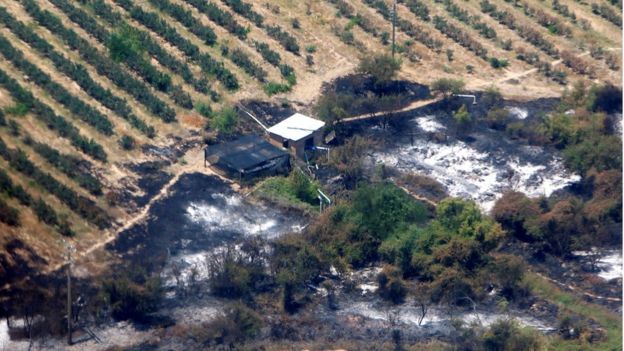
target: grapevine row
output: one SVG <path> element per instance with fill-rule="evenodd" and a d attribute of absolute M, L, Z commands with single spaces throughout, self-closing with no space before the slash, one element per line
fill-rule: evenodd
<path fill-rule="evenodd" d="M 20 204 L 31 208 L 39 220 L 57 229 L 62 235 L 69 236 L 73 236 L 74 234 L 71 230 L 68 222 L 60 217 L 53 208 L 40 198 L 36 201 L 22 186 L 13 183 L 13 182 L 4 170 L 0 170 L 0 192 L 16 199 Z M 0 148 L 7 147 L 1 139 L 0 142 Z M 17 210 L 15 210 L 14 215 L 16 218 L 18 215 Z"/>
<path fill-rule="evenodd" d="M 46 144 L 37 142 L 26 136 L 24 142 L 28 145 L 32 147 L 32 149 L 54 167 L 75 181 L 83 188 L 93 195 L 97 196 L 102 195 L 102 185 L 99 180 L 91 175 L 88 170 L 90 168 L 88 162 L 78 157 L 67 154 L 63 154 Z"/>
<path fill-rule="evenodd" d="M 123 118 L 127 120 L 135 128 L 150 137 L 155 136 L 155 131 L 153 127 L 148 125 L 143 121 L 133 114 L 126 101 L 116 96 L 109 90 L 104 88 L 98 83 L 93 80 L 85 67 L 77 63 L 72 62 L 56 51 L 51 44 L 37 35 L 31 28 L 18 21 L 9 14 L 4 8 L 0 7 L 0 22 L 6 26 L 16 35 L 21 39 L 53 62 L 57 70 L 63 73 L 76 82 L 86 93 Z"/>
<path fill-rule="evenodd" d="M 531 43 L 552 57 L 557 58 L 559 54 L 558 51 L 550 41 L 546 39 L 537 31 L 529 26 L 517 24 L 514 16 L 506 10 L 498 10 L 497 7 L 488 0 L 482 0 L 480 4 L 482 12 L 487 14 L 494 19 L 508 27 L 508 28 L 517 32 L 519 36 Z"/>
<path fill-rule="evenodd" d="M 171 122 L 175 121 L 175 112 L 161 100 L 151 93 L 149 89 L 146 85 L 125 72 L 119 65 L 95 48 L 86 40 L 82 38 L 74 31 L 64 26 L 61 20 L 47 10 L 41 10 L 34 0 L 23 0 L 24 7 L 29 14 L 39 23 L 63 40 L 72 50 L 76 50 L 84 60 L 88 62 L 96 69 L 98 73 L 107 77 L 134 97 L 148 108 L 151 112 L 166 122 Z"/>
<path fill-rule="evenodd" d="M 17 149 L 13 150 L 8 148 L 4 142 L 0 138 L 0 156 L 10 163 L 12 168 L 34 180 L 37 184 L 56 197 L 73 211 L 79 214 L 80 216 L 101 229 L 109 227 L 111 223 L 111 219 L 92 201 L 76 193 L 76 192 L 60 182 L 48 173 L 41 170 L 33 163 L 29 160 L 26 154 L 21 150 Z"/>
<path fill-rule="evenodd" d="M 61 85 L 53 81 L 51 77 L 36 66 L 28 61 L 21 52 L 13 47 L 7 38 L 0 34 L 0 53 L 16 67 L 26 75 L 36 84 L 46 91 L 54 100 L 65 106 L 76 116 L 106 136 L 113 136 L 113 125 L 108 118 L 91 106 L 71 94 Z"/>
<path fill-rule="evenodd" d="M 200 12 L 206 15 L 211 20 L 241 39 L 246 39 L 249 29 L 244 27 L 238 23 L 230 13 L 222 10 L 213 3 L 202 0 L 186 0 L 186 2 L 193 6 Z"/>
<path fill-rule="evenodd" d="M 170 2 L 169 0 L 147 0 L 152 4 L 161 10 L 168 13 L 186 27 L 189 31 L 194 32 L 194 28 L 190 26 L 203 26 L 192 14 L 192 13 L 181 6 Z M 261 82 L 265 82 L 266 73 L 262 68 L 257 65 L 249 58 L 247 54 L 240 49 L 234 49 L 231 56 L 226 48 L 222 48 L 222 53 L 230 59 L 235 64 L 244 70 L 248 74 Z M 122 0 L 127 2 L 129 0 Z"/>
<path fill-rule="evenodd" d="M 117 58 L 124 62 L 131 70 L 135 72 L 149 84 L 159 91 L 167 92 L 175 103 L 184 108 L 193 108 L 190 96 L 183 91 L 181 87 L 173 85 L 171 77 L 167 74 L 160 71 L 155 67 L 142 55 L 131 52 L 123 52 L 123 56 Z M 49 0 L 53 3 L 67 15 L 71 20 L 93 36 L 104 45 L 110 44 L 112 37 L 108 30 L 95 21 L 91 16 L 84 11 L 75 7 L 66 0 Z M 118 35 L 125 38 L 135 34 L 134 29 L 130 27 L 122 27 L 122 32 Z"/>
<path fill-rule="evenodd" d="M 397 20 L 397 27 L 411 38 L 417 40 L 430 49 L 438 51 L 442 47 L 443 43 L 438 40 L 433 38 L 430 33 L 420 26 L 417 26 L 406 20 L 399 18 Z M 363 0 L 365 4 L 373 8 L 388 21 L 392 21 L 393 16 L 391 11 L 387 4 L 382 0 Z"/>
<path fill-rule="evenodd" d="M 64 118 L 55 114 L 51 108 L 38 100 L 28 91 L 21 86 L 4 71 L 0 69 L 0 85 L 4 87 L 13 97 L 16 101 L 25 105 L 33 112 L 34 116 L 42 122 L 49 128 L 56 131 L 58 135 L 69 140 L 71 144 L 86 154 L 91 156 L 96 159 L 105 162 L 107 157 L 103 147 L 93 140 L 80 135 L 79 130 Z"/>
<path fill-rule="evenodd" d="M 212 58 L 209 54 L 201 52 L 199 48 L 189 40 L 182 36 L 171 26 L 165 21 L 160 18 L 156 13 L 144 11 L 141 7 L 134 5 L 132 1 L 126 0 L 116 0 L 116 3 L 125 9 L 133 19 L 145 26 L 157 34 L 176 47 L 197 64 L 199 65 L 203 72 L 213 75 L 229 90 L 236 90 L 239 86 L 238 80 L 231 71 L 224 67 L 223 63 Z"/>

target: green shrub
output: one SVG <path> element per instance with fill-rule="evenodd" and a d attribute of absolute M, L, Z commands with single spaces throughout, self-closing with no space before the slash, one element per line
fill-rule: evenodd
<path fill-rule="evenodd" d="M 270 81 L 263 86 L 263 89 L 268 96 L 271 96 L 277 94 L 288 92 L 292 89 L 290 84 L 286 84 L 274 82 Z"/>
<path fill-rule="evenodd" d="M 229 107 L 223 107 L 222 109 L 215 113 L 212 117 L 209 124 L 211 128 L 215 129 L 218 133 L 223 135 L 228 136 L 234 133 L 238 126 L 239 120 L 239 116 L 237 112 L 233 108 Z"/>
<path fill-rule="evenodd" d="M 472 119 L 470 113 L 469 113 L 465 104 L 463 104 L 457 111 L 453 112 L 453 118 L 456 123 L 463 127 L 469 125 L 472 121 Z"/>
<path fill-rule="evenodd" d="M 119 143 L 123 150 L 132 150 L 136 147 L 136 142 L 134 138 L 128 135 L 124 135 L 120 138 Z"/>
<path fill-rule="evenodd" d="M 401 277 L 401 271 L 395 267 L 391 266 L 385 266 L 382 271 L 378 274 L 377 279 L 379 286 L 378 292 L 381 297 L 394 303 L 395 304 L 399 304 L 403 302 L 407 293 L 407 289 Z"/>
<path fill-rule="evenodd" d="M 125 25 L 116 32 L 112 33 L 109 38 L 109 40 L 106 44 L 108 48 L 110 56 L 116 61 L 120 62 L 125 61 L 130 58 L 140 57 L 144 52 L 145 50 L 141 43 L 140 37 L 136 30 L 128 25 Z"/>
<path fill-rule="evenodd" d="M 16 103 L 4 109 L 4 110 L 6 114 L 16 116 L 22 116 L 29 112 L 30 108 L 27 104 L 21 103 Z"/>
<path fill-rule="evenodd" d="M 490 57 L 489 60 L 491 67 L 496 68 L 494 69 L 506 68 L 509 64 L 508 60 L 504 59 L 499 59 L 494 57 Z"/>
<path fill-rule="evenodd" d="M 483 350 L 488 351 L 494 351 L 505 350 L 514 351 L 518 350 L 531 351 L 536 351 L 543 350 L 545 346 L 542 336 L 537 331 L 530 328 L 521 328 L 516 321 L 510 320 L 500 320 L 491 325 L 481 338 Z"/>
<path fill-rule="evenodd" d="M 195 104 L 195 108 L 198 113 L 204 117 L 209 118 L 211 117 L 213 112 L 211 106 L 207 103 L 205 103 L 199 102 Z"/>
<path fill-rule="evenodd" d="M 15 208 L 7 204 L 4 200 L 0 198 L 0 221 L 10 226 L 19 226 L 20 224 L 19 211 Z"/>
<path fill-rule="evenodd" d="M 318 198 L 317 189 L 320 189 L 320 185 L 315 181 L 311 180 L 298 169 L 294 169 L 288 177 L 274 177 L 265 179 L 258 188 L 259 195 L 268 199 L 279 202 L 283 201 L 293 206 L 305 208 L 311 210 L 318 205 Z"/>
<path fill-rule="evenodd" d="M 364 74 L 370 75 L 374 79 L 375 83 L 381 85 L 389 83 L 397 74 L 401 67 L 401 62 L 389 55 L 385 54 L 378 55 L 368 55 L 361 60 L 358 67 L 358 72 Z"/>
<path fill-rule="evenodd" d="M 446 97 L 453 95 L 451 94 L 456 94 L 461 93 L 464 89 L 465 83 L 460 79 L 444 78 L 440 78 L 432 83 L 430 88 L 432 92 L 442 93 Z"/>
<path fill-rule="evenodd" d="M 111 309 L 112 315 L 115 319 L 122 320 L 132 320 L 141 322 L 146 320 L 149 314 L 156 311 L 163 294 L 160 279 L 156 278 L 150 277 L 140 268 L 135 268 L 123 272 L 119 275 L 106 280 L 102 283 L 101 296 Z"/>
<path fill-rule="evenodd" d="M 235 303 L 225 307 L 225 312 L 213 320 L 203 325 L 200 334 L 193 337 L 204 345 L 212 345 L 212 344 L 232 346 L 244 342 L 253 338 L 258 335 L 263 326 L 263 322 L 260 316 L 254 311 L 241 303 Z"/>

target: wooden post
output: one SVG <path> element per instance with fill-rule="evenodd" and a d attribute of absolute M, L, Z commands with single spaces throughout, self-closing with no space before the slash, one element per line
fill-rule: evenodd
<path fill-rule="evenodd" d="M 392 56 L 394 59 L 396 49 L 395 40 L 395 32 L 397 13 L 397 0 L 394 0 L 393 7 L 393 11 L 392 30 Z"/>
<path fill-rule="evenodd" d="M 67 324 L 68 332 L 67 339 L 68 345 L 72 345 L 72 309 L 71 286 L 71 250 L 72 249 L 68 248 L 67 253 L 68 262 L 67 263 Z"/>

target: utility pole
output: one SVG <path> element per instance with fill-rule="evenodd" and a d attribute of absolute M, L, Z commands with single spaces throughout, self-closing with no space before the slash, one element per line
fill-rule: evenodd
<path fill-rule="evenodd" d="M 67 333 L 67 341 L 68 345 L 72 345 L 72 306 L 71 283 L 71 279 L 72 257 L 72 252 L 75 251 L 75 247 L 70 243 L 63 240 L 63 245 L 64 243 L 66 249 L 67 267 L 66 274 L 67 272 Z"/>
<path fill-rule="evenodd" d="M 392 31 L 392 56 L 394 59 L 396 47 L 395 42 L 396 28 L 395 30 L 396 25 L 397 11 L 397 0 L 394 0 L 393 7 L 393 12 Z"/>

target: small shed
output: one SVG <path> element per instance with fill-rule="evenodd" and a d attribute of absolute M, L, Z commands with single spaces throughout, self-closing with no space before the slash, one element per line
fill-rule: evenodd
<path fill-rule="evenodd" d="M 322 133 L 325 122 L 297 113 L 295 114 L 268 129 L 271 143 L 277 146 L 293 151 L 298 157 L 303 158 L 305 150 L 310 149 L 314 146 L 320 145 L 322 141 Z"/>
<path fill-rule="evenodd" d="M 290 168 L 290 155 L 286 152 L 268 142 L 259 136 L 253 135 L 248 135 L 233 141 L 207 147 L 205 150 L 205 162 L 216 167 L 230 177 L 236 177 L 240 179 L 248 179 L 260 176 L 272 175 L 288 173 Z"/>

